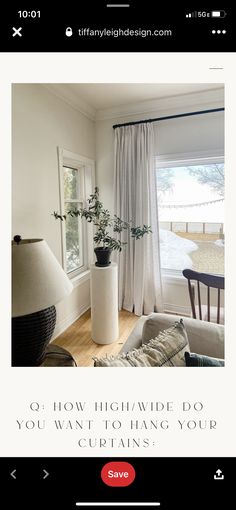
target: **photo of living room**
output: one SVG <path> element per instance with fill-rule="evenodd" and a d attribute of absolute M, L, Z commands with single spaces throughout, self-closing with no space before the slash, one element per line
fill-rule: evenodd
<path fill-rule="evenodd" d="M 55 84 L 12 84 L 12 366 L 68 367 L 149 367 L 224 366 L 224 86 L 220 83 L 173 84 L 157 83 L 85 83 Z"/>

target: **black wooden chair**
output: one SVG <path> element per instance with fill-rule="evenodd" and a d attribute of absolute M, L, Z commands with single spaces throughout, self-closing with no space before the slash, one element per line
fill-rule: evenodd
<path fill-rule="evenodd" d="M 224 289 L 224 277 L 222 276 L 204 273 L 202 273 L 188 269 L 183 270 L 183 275 L 188 281 L 188 287 L 191 306 L 192 312 L 192 317 L 196 319 L 205 320 L 209 322 L 215 322 L 219 323 L 224 324 L 224 307 L 221 307 L 221 293 Z M 207 291 L 207 305 L 202 305 L 201 292 L 201 284 L 205 284 Z M 217 306 L 211 306 L 211 288 L 217 289 Z M 197 288 L 197 300 L 198 304 L 196 306 L 195 299 L 195 288 Z M 196 284 L 191 283 L 196 281 Z"/>

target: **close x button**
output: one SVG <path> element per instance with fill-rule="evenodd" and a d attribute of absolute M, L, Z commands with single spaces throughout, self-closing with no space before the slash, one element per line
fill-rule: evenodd
<path fill-rule="evenodd" d="M 130 485 L 134 480 L 136 475 L 134 467 L 130 463 L 126 462 L 109 462 L 103 466 L 101 473 L 101 477 L 103 482 L 107 485 L 113 487 L 125 487 Z"/>
<path fill-rule="evenodd" d="M 12 27 L 12 37 L 16 37 L 17 36 L 22 37 L 22 27 L 16 28 L 17 27 Z"/>

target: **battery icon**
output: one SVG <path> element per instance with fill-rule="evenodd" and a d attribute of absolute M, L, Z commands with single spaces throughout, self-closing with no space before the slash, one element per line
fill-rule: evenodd
<path fill-rule="evenodd" d="M 211 17 L 216 18 L 224 18 L 226 16 L 226 12 L 223 10 L 219 10 L 221 11 L 211 11 Z"/>

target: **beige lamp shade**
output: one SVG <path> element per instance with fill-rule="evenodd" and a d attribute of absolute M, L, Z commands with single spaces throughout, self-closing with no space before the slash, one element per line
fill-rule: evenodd
<path fill-rule="evenodd" d="M 54 255 L 45 241 L 41 239 L 25 239 L 17 243 L 13 240 L 12 245 L 12 313 L 13 317 L 17 317 L 33 313 L 47 308 L 57 303 L 71 293 L 73 285 L 62 268 Z"/>

